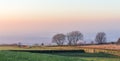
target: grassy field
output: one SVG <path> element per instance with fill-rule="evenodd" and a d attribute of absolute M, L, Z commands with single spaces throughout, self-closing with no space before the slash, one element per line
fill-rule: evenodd
<path fill-rule="evenodd" d="M 91 48 L 104 49 L 109 49 L 116 50 L 120 50 L 120 45 L 112 44 L 108 44 L 110 45 L 93 45 L 79 46 L 48 46 L 50 47 L 46 46 L 42 46 L 44 47 L 38 46 L 40 47 L 34 47 L 30 48 L 28 47 L 20 48 L 17 46 L 0 46 L 0 50 L 78 50 L 82 47 L 83 48 Z"/>
<path fill-rule="evenodd" d="M 85 46 L 83 47 L 92 48 L 96 48 L 107 49 L 120 50 L 120 45 L 112 44 L 107 44 L 109 45 L 104 44 L 102 45 L 91 45 Z"/>
<path fill-rule="evenodd" d="M 79 50 L 81 46 L 58 46 L 60 47 L 56 46 L 49 47 L 47 46 L 39 47 L 25 48 L 21 48 L 17 46 L 0 46 L 0 61 L 120 61 L 120 57 L 114 55 L 103 53 L 81 53 L 75 52 L 69 53 L 71 52 L 62 53 L 64 52 L 58 53 L 34 53 L 30 52 L 32 53 L 28 52 L 18 52 L 8 51 L 11 50 L 21 50 L 19 51 L 24 50 L 29 50 L 27 51 L 32 50 L 39 50 L 37 51 L 44 50 Z"/>
<path fill-rule="evenodd" d="M 115 56 L 107 54 L 101 53 L 94 54 L 90 53 L 92 54 L 84 53 L 61 53 L 51 54 L 35 53 L 23 52 L 19 52 L 5 51 L 0 51 L 0 61 L 120 61 L 120 59 Z"/>
<path fill-rule="evenodd" d="M 40 47 L 36 47 L 28 48 L 30 47 L 24 48 L 23 47 L 21 48 L 17 46 L 0 46 L 0 50 L 79 50 L 79 47 L 70 46 L 64 47 L 65 46 L 61 47 L 62 46 L 58 47 L 59 46 L 55 47 L 51 47 L 45 46 L 42 47 L 38 46 Z"/>

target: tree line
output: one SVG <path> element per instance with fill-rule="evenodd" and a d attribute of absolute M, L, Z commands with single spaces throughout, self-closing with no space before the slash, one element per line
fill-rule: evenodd
<path fill-rule="evenodd" d="M 70 32 L 66 34 L 61 33 L 57 34 L 55 34 L 52 38 L 52 43 L 55 43 L 60 46 L 62 45 L 66 45 L 65 43 L 67 43 L 67 45 L 80 45 L 79 44 L 78 42 L 80 41 L 84 42 L 84 35 L 79 31 L 73 31 L 71 32 Z M 91 44 L 108 44 L 106 34 L 105 32 L 98 32 L 95 37 L 94 41 L 91 41 L 90 45 Z M 116 44 L 120 45 L 120 38 L 116 41 L 118 42 L 108 42 L 111 44 Z M 46 44 L 43 43 L 39 44 L 37 43 L 32 46 L 43 46 Z M 23 46 L 22 43 L 19 42 L 17 45 L 20 47 Z M 86 44 L 85 42 L 84 44 Z"/>
<path fill-rule="evenodd" d="M 52 39 L 52 42 L 57 44 L 58 45 L 64 45 L 66 41 L 67 43 L 67 45 L 78 45 L 78 41 L 83 41 L 84 39 L 84 35 L 79 31 L 73 31 L 71 32 L 70 32 L 66 34 L 61 33 L 59 34 L 54 35 Z M 106 43 L 107 38 L 106 37 L 106 33 L 104 32 L 99 32 L 96 34 L 95 41 L 97 44 L 102 44 Z"/>

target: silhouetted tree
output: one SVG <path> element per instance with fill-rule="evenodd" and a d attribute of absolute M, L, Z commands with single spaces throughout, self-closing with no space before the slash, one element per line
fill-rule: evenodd
<path fill-rule="evenodd" d="M 68 44 L 69 45 L 77 45 L 77 43 L 79 40 L 83 40 L 83 34 L 81 32 L 77 31 L 73 31 L 67 34 Z"/>
<path fill-rule="evenodd" d="M 120 44 L 120 37 L 117 42 L 117 44 Z"/>
<path fill-rule="evenodd" d="M 101 44 L 106 43 L 106 34 L 104 32 L 101 32 L 97 33 L 95 40 L 98 44 Z"/>
<path fill-rule="evenodd" d="M 41 43 L 41 46 L 44 46 L 44 43 Z"/>
<path fill-rule="evenodd" d="M 67 37 L 63 34 L 57 34 L 51 39 L 53 39 L 52 42 L 57 44 L 58 45 L 63 45 L 65 41 L 65 37 Z"/>

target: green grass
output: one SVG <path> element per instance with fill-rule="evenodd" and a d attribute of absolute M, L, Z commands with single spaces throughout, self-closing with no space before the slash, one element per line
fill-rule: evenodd
<path fill-rule="evenodd" d="M 62 54 L 64 53 L 56 54 L 46 54 L 36 53 L 22 52 L 18 52 L 4 51 L 0 51 L 0 61 L 120 61 L 120 59 L 111 55 L 110 56 L 107 54 L 101 53 L 99 54 L 95 54 L 91 55 L 93 54 L 83 53 L 79 53 L 77 56 L 77 53 L 72 54 L 74 53 L 70 53 Z M 94 56 L 96 55 L 97 57 Z M 69 56 L 70 55 L 72 56 Z"/>
<path fill-rule="evenodd" d="M 69 53 L 56 53 L 52 54 L 54 53 L 51 54 L 54 55 L 64 56 L 73 57 L 95 57 L 108 58 L 120 58 L 119 56 L 111 55 L 112 54 L 100 53 L 81 53 L 75 52 L 71 53 L 67 52 Z"/>

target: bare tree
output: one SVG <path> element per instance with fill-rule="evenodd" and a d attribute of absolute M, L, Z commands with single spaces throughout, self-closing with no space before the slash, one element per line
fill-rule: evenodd
<path fill-rule="evenodd" d="M 68 44 L 69 45 L 77 45 L 77 43 L 79 40 L 83 40 L 83 34 L 81 32 L 77 31 L 73 31 L 67 34 Z"/>
<path fill-rule="evenodd" d="M 97 33 L 95 40 L 98 44 L 101 44 L 106 43 L 106 34 L 104 32 L 101 32 Z"/>
<path fill-rule="evenodd" d="M 65 41 L 65 37 L 67 37 L 63 34 L 57 34 L 51 39 L 53 39 L 52 42 L 57 44 L 58 45 L 63 45 Z"/>
<path fill-rule="evenodd" d="M 44 43 L 41 43 L 41 46 L 44 46 Z"/>
<path fill-rule="evenodd" d="M 117 42 L 117 44 L 120 44 L 120 37 Z"/>

